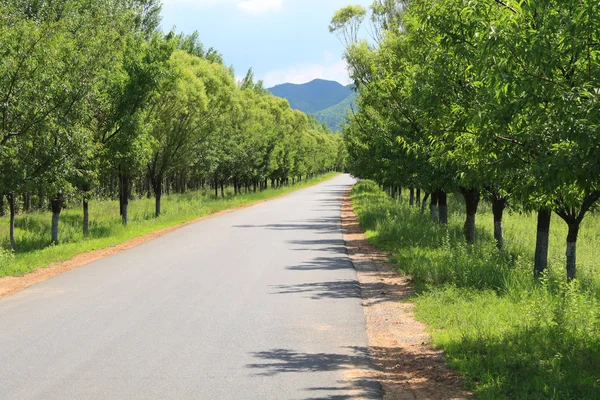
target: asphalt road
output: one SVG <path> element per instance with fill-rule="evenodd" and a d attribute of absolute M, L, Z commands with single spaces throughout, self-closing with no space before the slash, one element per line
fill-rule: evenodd
<path fill-rule="evenodd" d="M 345 175 L 327 182 L 260 205 L 199 222 L 139 246 L 50 279 L 0 301 L 0 399 L 321 399 L 380 398 L 377 384 L 363 378 L 356 369 L 368 368 L 367 339 L 356 274 L 345 251 L 340 224 L 340 197 L 354 181 Z"/>

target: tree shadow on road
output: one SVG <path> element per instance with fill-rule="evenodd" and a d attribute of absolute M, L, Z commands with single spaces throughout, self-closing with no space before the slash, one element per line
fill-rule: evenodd
<path fill-rule="evenodd" d="M 354 280 L 336 280 L 338 281 L 304 283 L 291 285 L 279 285 L 275 286 L 276 292 L 273 294 L 306 294 L 306 297 L 316 300 L 323 299 L 348 299 L 353 298 L 360 299 L 361 297 L 360 287 L 358 282 Z"/>
<path fill-rule="evenodd" d="M 340 219 L 336 217 L 328 217 L 324 218 L 312 219 L 297 221 L 291 221 L 287 223 L 268 224 L 260 225 L 234 225 L 233 228 L 258 229 L 263 229 L 281 231 L 287 231 L 302 230 L 315 231 L 315 233 L 323 234 L 330 233 L 337 233 L 341 231 Z"/>
<path fill-rule="evenodd" d="M 312 373 L 342 371 L 347 380 L 336 382 L 340 385 L 313 387 L 304 390 L 311 392 L 320 392 L 315 396 L 308 396 L 306 400 L 326 399 L 331 400 L 356 398 L 381 399 L 384 392 L 398 396 L 392 398 L 407 399 L 419 398 L 436 399 L 462 398 L 462 382 L 445 366 L 445 358 L 440 352 L 432 351 L 417 353 L 407 351 L 399 347 L 364 347 L 354 346 L 342 348 L 339 353 L 308 353 L 285 349 L 273 349 L 252 353 L 257 362 L 245 365 L 247 368 L 261 370 L 257 375 L 271 377 L 288 373 Z"/>
<path fill-rule="evenodd" d="M 298 251 L 325 251 L 331 253 L 346 254 L 346 248 L 344 240 L 340 239 L 317 239 L 315 240 L 296 240 L 288 241 L 288 243 L 303 247 L 292 249 Z"/>
<path fill-rule="evenodd" d="M 360 283 L 355 280 L 334 280 L 330 281 L 280 285 L 274 286 L 275 291 L 272 294 L 282 295 L 303 294 L 305 298 L 314 300 L 329 299 L 360 299 L 367 298 L 368 302 L 363 303 L 363 307 L 369 307 L 386 302 L 397 301 L 398 298 L 406 298 L 410 288 L 408 284 L 401 284 L 389 283 L 382 281 L 371 283 Z M 328 269 L 343 269 L 334 264 Z M 288 269 L 300 269 L 304 266 L 288 267 Z M 351 264 L 348 268 L 352 268 Z"/>
<path fill-rule="evenodd" d="M 358 398 L 369 399 L 382 399 L 381 387 L 378 382 L 367 375 L 373 367 L 366 347 L 347 347 L 339 353 L 307 353 L 286 349 L 274 349 L 253 353 L 251 355 L 261 361 L 246 365 L 247 368 L 261 370 L 256 375 L 272 377 L 280 374 L 291 373 L 310 373 L 344 371 L 344 376 L 348 376 L 347 380 L 337 381 L 338 385 L 313 387 L 304 389 L 309 392 L 325 393 L 324 395 L 318 394 L 317 397 L 310 396 L 305 400 L 332 400 Z"/>
<path fill-rule="evenodd" d="M 347 270 L 353 270 L 354 268 L 352 264 L 348 260 L 338 256 L 336 257 L 317 257 L 311 260 L 298 265 L 286 267 L 287 270 L 296 271 L 311 271 L 322 270 L 326 271 Z"/>

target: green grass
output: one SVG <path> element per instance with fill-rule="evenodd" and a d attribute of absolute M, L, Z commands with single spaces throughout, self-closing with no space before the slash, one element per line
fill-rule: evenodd
<path fill-rule="evenodd" d="M 148 234 L 161 229 L 174 226 L 224 210 L 230 209 L 285 194 L 330 179 L 338 173 L 329 173 L 292 186 L 279 189 L 269 189 L 262 192 L 245 194 L 235 196 L 229 195 L 224 199 L 214 199 L 214 195 L 206 191 L 190 192 L 178 195 L 164 196 L 162 202 L 162 215 L 158 218 L 154 218 L 154 199 L 140 199 L 129 202 L 129 226 L 123 226 L 119 214 L 119 205 L 117 201 L 90 201 L 90 236 L 86 239 L 82 232 L 82 212 L 79 206 L 66 209 L 61 213 L 59 225 L 60 233 L 60 245 L 50 245 L 50 235 L 51 215 L 48 211 L 17 215 L 15 233 L 17 244 L 17 251 L 13 253 L 7 250 L 9 246 L 8 230 L 9 222 L 8 217 L 0 218 L 0 276 L 21 276 L 39 267 L 45 267 L 52 263 L 67 260 L 78 254 L 117 245 L 130 239 Z"/>
<path fill-rule="evenodd" d="M 428 324 L 435 344 L 446 352 L 450 365 L 465 375 L 477 398 L 484 399 L 600 399 L 600 233 L 600 215 L 589 215 L 584 222 L 578 245 L 578 280 L 571 284 L 565 283 L 565 248 L 566 228 L 561 219 L 552 217 L 548 276 L 537 283 L 532 277 L 536 224 L 535 215 L 508 214 L 504 219 L 506 251 L 498 252 L 493 239 L 493 219 L 489 205 L 481 204 L 477 222 L 478 240 L 475 246 L 466 246 L 462 232 L 464 217 L 462 198 L 449 196 L 449 226 L 431 224 L 427 213 L 423 215 L 415 208 L 388 198 L 373 182 L 363 181 L 354 187 L 352 194 L 355 209 L 370 241 L 390 252 L 401 273 L 409 274 L 421 292 L 415 297 L 417 318 Z"/>

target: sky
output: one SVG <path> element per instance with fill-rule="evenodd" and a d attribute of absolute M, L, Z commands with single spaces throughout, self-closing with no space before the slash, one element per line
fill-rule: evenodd
<path fill-rule="evenodd" d="M 347 68 L 343 58 L 343 46 L 336 36 L 329 33 L 328 26 L 332 16 L 336 10 L 350 4 L 370 5 L 373 0 L 163 0 L 162 27 L 165 32 L 172 30 L 189 34 L 197 30 L 206 48 L 213 47 L 223 55 L 227 65 L 233 65 L 237 78 L 243 78 L 249 68 L 253 68 L 255 77 L 264 81 L 266 88 L 285 83 L 305 83 L 317 78 L 337 81 L 343 84 L 349 84 Z"/>

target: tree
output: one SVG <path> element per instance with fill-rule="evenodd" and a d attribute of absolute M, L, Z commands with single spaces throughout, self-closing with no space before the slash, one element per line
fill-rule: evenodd
<path fill-rule="evenodd" d="M 8 50 L 2 55 L 2 63 L 5 67 L 0 78 L 0 95 L 4 100 L 2 104 L 2 126 L 0 131 L 1 163 L 8 172 L 1 177 L 3 190 L 11 194 L 14 203 L 15 194 L 35 184 L 56 188 L 55 197 L 64 190 L 59 186 L 69 185 L 67 177 L 73 174 L 74 160 L 84 152 L 87 144 L 86 129 L 80 122 L 86 112 L 86 102 L 103 71 L 111 67 L 114 49 L 120 46 L 120 29 L 127 21 L 127 13 L 112 13 L 119 6 L 110 1 L 100 2 L 66 0 L 54 3 L 42 1 L 34 3 L 20 2 L 0 4 L 0 12 L 2 35 L 2 47 Z M 53 219 L 53 243 L 58 240 L 58 217 Z M 14 233 L 11 228 L 11 243 L 15 246 Z M 60 211 L 56 200 L 54 210 L 58 215 Z"/>
<path fill-rule="evenodd" d="M 148 115 L 152 139 L 152 155 L 148 164 L 148 172 L 153 185 L 156 202 L 156 216 L 161 215 L 161 201 L 164 176 L 174 169 L 191 164 L 200 144 L 213 132 L 212 127 L 217 118 L 230 107 L 232 93 L 235 86 L 229 71 L 221 65 L 188 54 L 182 51 L 176 51 L 171 58 L 171 75 L 163 82 L 154 100 Z"/>

